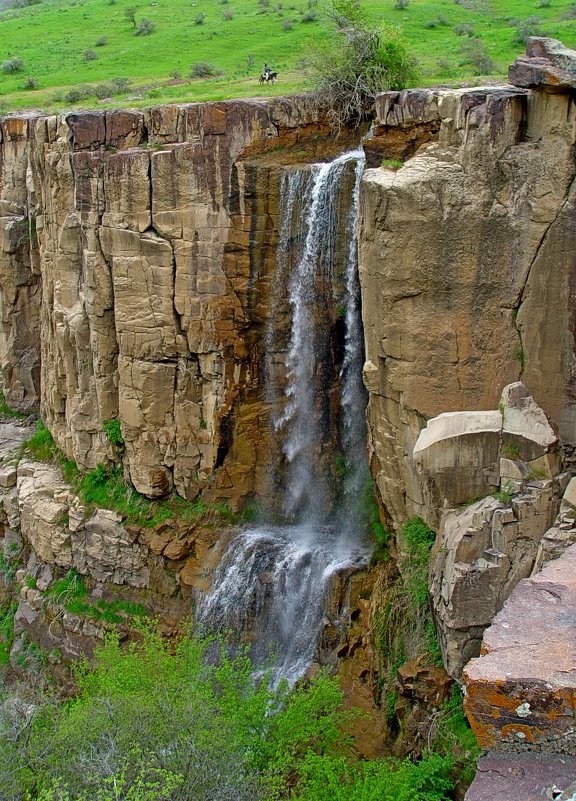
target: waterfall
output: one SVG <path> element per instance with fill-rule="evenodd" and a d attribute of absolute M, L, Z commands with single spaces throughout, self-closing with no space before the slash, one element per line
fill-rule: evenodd
<path fill-rule="evenodd" d="M 344 502 L 344 512 L 346 524 L 351 528 L 362 518 L 362 497 L 370 477 L 365 451 L 365 445 L 367 436 L 365 415 L 361 412 L 366 408 L 368 397 L 363 383 L 361 370 L 364 360 L 364 338 L 361 311 L 361 298 L 358 269 L 358 261 L 356 228 L 358 219 L 360 185 L 364 167 L 364 160 L 358 158 L 356 165 L 352 203 L 349 210 L 347 223 L 348 247 L 346 266 L 345 323 L 345 347 L 341 376 L 342 382 L 341 401 L 343 412 L 343 448 L 345 463 Z"/>
<path fill-rule="evenodd" d="M 266 399 L 271 407 L 271 423 L 279 441 L 283 465 L 283 513 L 290 524 L 245 528 L 229 545 L 214 575 L 212 590 L 198 604 L 197 621 L 208 629 L 239 631 L 251 644 L 251 656 L 256 664 L 266 664 L 272 654 L 274 683 L 284 678 L 292 683 L 299 678 L 314 659 L 333 578 L 344 571 L 353 571 L 367 562 L 360 508 L 361 494 L 368 474 L 365 455 L 365 391 L 362 383 L 363 343 L 357 263 L 356 228 L 364 153 L 359 150 L 343 154 L 332 162 L 285 170 L 281 183 L 280 225 L 275 282 L 271 293 L 269 321 L 266 330 Z M 325 329 L 337 267 L 343 282 L 343 355 L 340 371 L 341 432 L 339 444 L 344 464 L 344 478 L 335 493 L 323 451 L 328 451 L 333 427 L 327 417 L 331 351 Z M 288 318 L 283 328 L 279 320 Z"/>

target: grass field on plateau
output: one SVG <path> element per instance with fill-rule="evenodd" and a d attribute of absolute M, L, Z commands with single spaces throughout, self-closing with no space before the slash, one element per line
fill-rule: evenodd
<path fill-rule="evenodd" d="M 73 107 L 142 106 L 166 102 L 291 93 L 307 88 L 300 60 L 319 41 L 333 35 L 322 17 L 321 2 L 308 0 L 47 0 L 29 6 L 0 10 L 0 63 L 21 59 L 23 67 L 12 73 L 0 72 L 0 112 L 29 109 L 54 110 Z M 423 84 L 468 82 L 483 77 L 504 78 L 508 64 L 523 50 L 527 34 L 544 34 L 563 40 L 567 46 L 576 47 L 576 2 L 565 0 L 411 0 L 402 10 L 400 0 L 365 0 L 362 5 L 372 20 L 397 27 L 420 63 Z M 257 80 L 266 60 L 280 75 L 277 85 L 260 87 Z M 147 35 L 134 35 L 134 25 L 125 15 L 128 8 L 136 8 L 135 24 L 148 19 L 155 28 Z M 211 65 L 214 76 L 190 77 L 207 69 L 201 65 Z M 85 90 L 86 84 L 99 91 Z"/>

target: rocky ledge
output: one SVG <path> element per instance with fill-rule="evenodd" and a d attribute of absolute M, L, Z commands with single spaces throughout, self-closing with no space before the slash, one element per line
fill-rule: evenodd
<path fill-rule="evenodd" d="M 522 801 L 544 798 L 559 801 L 573 801 L 576 797 L 576 574 L 576 546 L 572 545 L 561 557 L 545 566 L 540 573 L 519 583 L 502 610 L 485 633 L 480 657 L 471 661 L 464 670 L 463 679 L 466 688 L 465 707 L 471 724 L 481 746 L 491 751 L 479 761 L 476 777 L 466 796 L 466 801 L 485 801 L 489 798 Z"/>

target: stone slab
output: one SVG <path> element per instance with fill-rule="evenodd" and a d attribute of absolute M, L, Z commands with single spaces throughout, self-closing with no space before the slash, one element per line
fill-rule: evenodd
<path fill-rule="evenodd" d="M 519 583 L 504 606 L 484 635 L 481 657 L 470 661 L 462 674 L 466 690 L 465 709 L 481 747 L 499 750 L 535 750 L 576 755 L 576 545 L 572 545 L 560 558 L 549 564 L 538 574 Z"/>
<path fill-rule="evenodd" d="M 570 792 L 566 797 L 565 792 L 576 779 L 576 758 L 566 756 L 531 753 L 518 755 L 488 754 L 479 760 L 476 776 L 465 797 L 465 801 L 535 801 L 549 799 L 566 801 L 573 796 Z"/>

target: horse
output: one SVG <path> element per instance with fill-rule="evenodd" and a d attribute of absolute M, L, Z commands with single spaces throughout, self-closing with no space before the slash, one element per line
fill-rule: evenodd
<path fill-rule="evenodd" d="M 278 72 L 270 72 L 267 77 L 266 74 L 261 74 L 259 78 L 259 83 L 262 84 L 269 82 L 274 83 L 278 76 Z"/>

